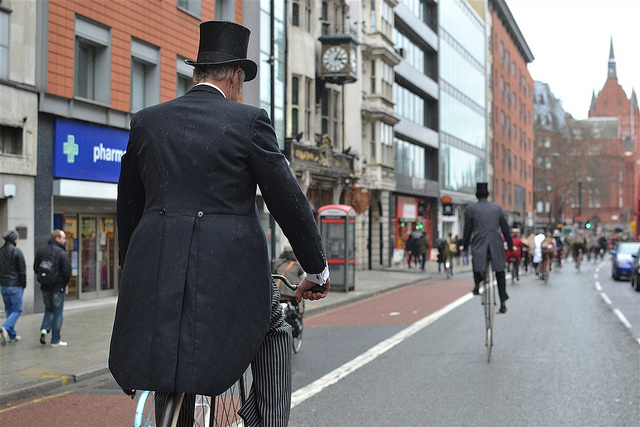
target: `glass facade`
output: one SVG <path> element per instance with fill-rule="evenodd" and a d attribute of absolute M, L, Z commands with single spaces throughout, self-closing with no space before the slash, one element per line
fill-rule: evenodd
<path fill-rule="evenodd" d="M 394 32 L 394 47 L 403 49 L 404 53 L 403 58 L 406 62 L 422 74 L 425 74 L 425 53 L 423 49 L 411 41 L 412 40 L 396 29 Z"/>
<path fill-rule="evenodd" d="M 443 29 L 480 64 L 484 66 L 485 60 L 485 37 L 483 25 L 466 4 L 461 0 L 448 0 L 439 2 L 439 25 Z"/>
<path fill-rule="evenodd" d="M 446 190 L 474 194 L 476 189 L 476 183 L 485 181 L 484 163 L 484 159 L 462 150 L 445 144 L 440 145 L 440 181 L 441 189 Z"/>
<path fill-rule="evenodd" d="M 280 148 L 284 148 L 285 128 L 285 69 L 285 32 L 285 5 L 283 1 L 260 0 L 260 65 L 260 70 L 258 74 L 260 81 L 260 106 L 268 112 L 276 133 L 279 142 Z M 273 46 L 271 31 L 273 24 Z M 273 4 L 273 16 L 270 12 Z M 272 66 L 268 65 L 273 62 Z"/>
<path fill-rule="evenodd" d="M 486 181 L 485 158 L 487 138 L 485 57 L 486 53 L 484 24 L 467 3 L 463 0 L 439 1 L 440 47 L 439 56 L 440 78 L 439 121 L 441 134 L 440 155 L 440 185 L 442 190 L 474 194 L 477 182 Z"/>
<path fill-rule="evenodd" d="M 426 179 L 426 149 L 422 147 L 401 139 L 395 137 L 394 141 L 395 151 L 394 149 L 395 160 L 395 173 L 415 178 Z"/>
<path fill-rule="evenodd" d="M 486 145 L 486 120 L 484 114 L 479 114 L 477 110 L 464 103 L 445 92 L 441 92 L 440 103 L 440 130 L 460 140 L 477 148 L 485 150 Z"/>
<path fill-rule="evenodd" d="M 425 121 L 425 100 L 417 94 L 402 86 L 396 83 L 393 90 L 394 98 L 394 110 L 397 115 L 421 126 L 426 126 Z"/>
<path fill-rule="evenodd" d="M 463 93 L 479 106 L 484 107 L 486 98 L 485 79 L 484 69 L 470 57 L 463 49 L 458 46 L 453 46 L 451 40 L 442 40 L 440 47 L 440 56 L 441 78 Z"/>

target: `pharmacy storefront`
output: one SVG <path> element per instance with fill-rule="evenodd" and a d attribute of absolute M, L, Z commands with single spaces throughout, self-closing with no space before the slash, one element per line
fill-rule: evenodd
<path fill-rule="evenodd" d="M 118 263 L 116 216 L 117 183 L 120 170 L 120 160 L 126 149 L 128 138 L 128 131 L 78 121 L 56 118 L 53 123 L 53 227 L 66 231 L 67 247 L 72 268 L 72 276 L 69 284 L 67 299 L 87 299 L 116 295 L 121 272 Z"/>

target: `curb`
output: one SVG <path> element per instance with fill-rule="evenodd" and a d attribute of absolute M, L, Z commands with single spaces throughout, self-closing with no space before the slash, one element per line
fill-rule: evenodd
<path fill-rule="evenodd" d="M 43 393 L 72 384 L 76 383 L 98 376 L 108 373 L 109 369 L 105 366 L 98 366 L 75 374 L 63 375 L 57 377 L 40 380 L 0 394 L 0 405 L 4 405 L 11 402 L 32 397 L 37 394 Z"/>

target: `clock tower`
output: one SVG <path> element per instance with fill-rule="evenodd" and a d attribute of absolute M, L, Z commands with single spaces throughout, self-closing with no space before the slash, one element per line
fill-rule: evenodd
<path fill-rule="evenodd" d="M 335 34 L 333 35 L 324 35 L 319 38 L 322 45 L 320 60 L 320 73 L 319 78 L 327 82 L 341 84 L 355 82 L 357 79 L 357 67 L 358 63 L 357 56 L 357 49 L 358 43 L 351 34 Z"/>

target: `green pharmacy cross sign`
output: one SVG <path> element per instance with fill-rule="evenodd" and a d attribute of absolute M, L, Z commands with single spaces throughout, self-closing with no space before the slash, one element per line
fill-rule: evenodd
<path fill-rule="evenodd" d="M 63 152 L 67 157 L 67 163 L 75 163 L 75 156 L 77 156 L 79 152 L 79 146 L 75 143 L 75 139 L 74 135 L 67 135 L 67 141 L 63 145 Z"/>

